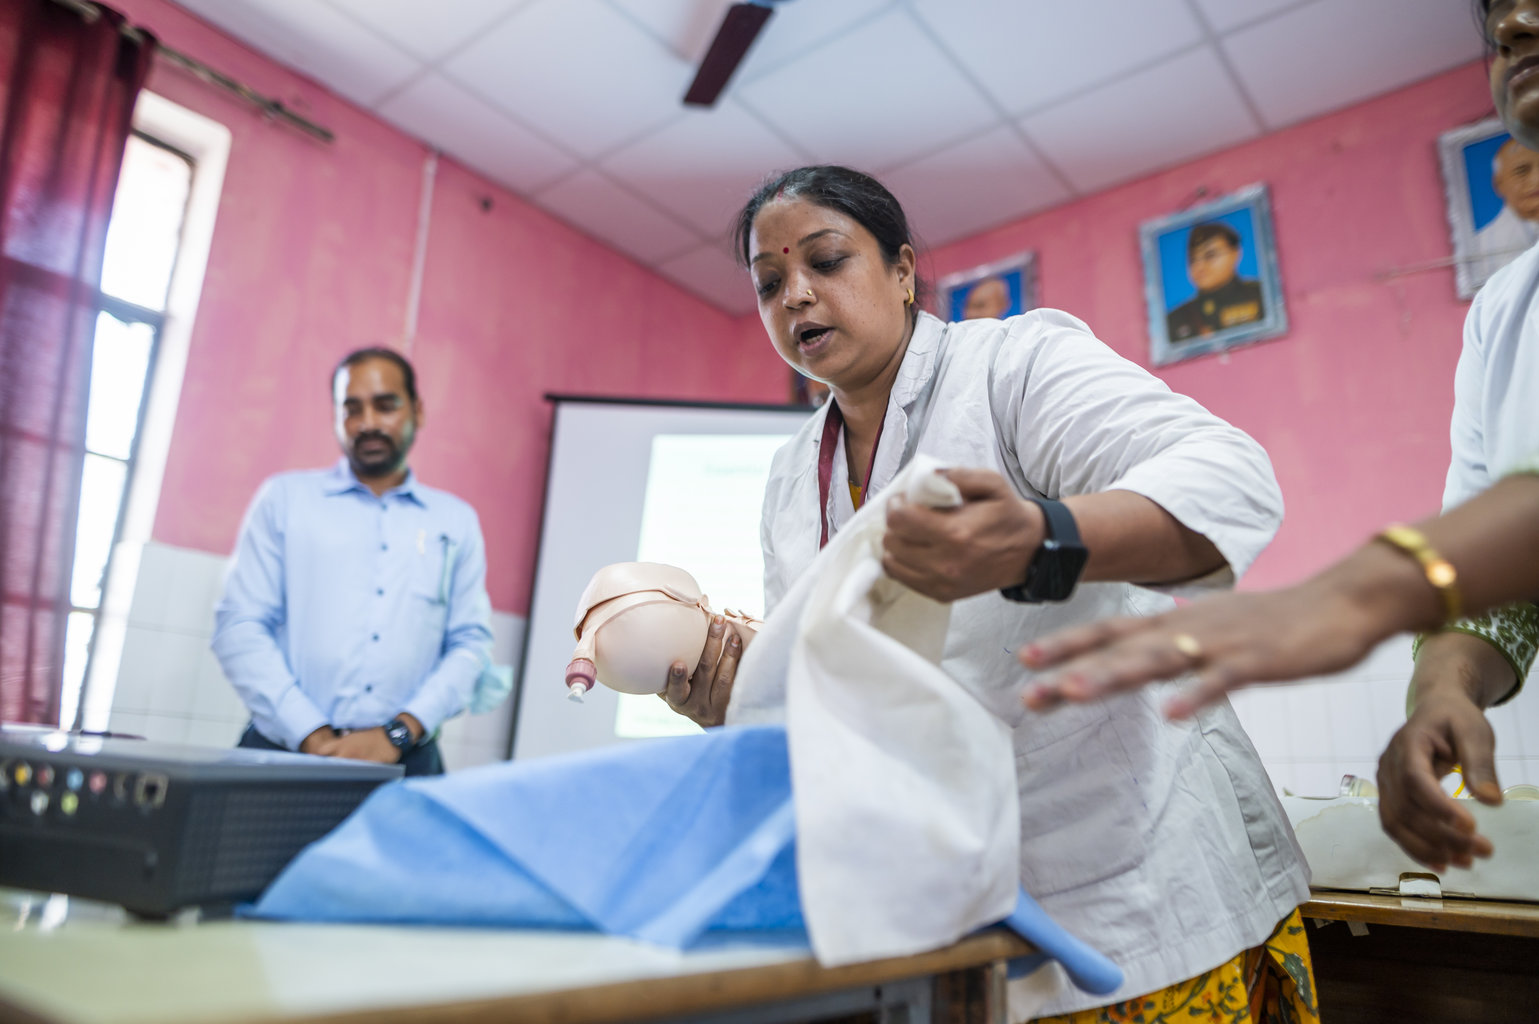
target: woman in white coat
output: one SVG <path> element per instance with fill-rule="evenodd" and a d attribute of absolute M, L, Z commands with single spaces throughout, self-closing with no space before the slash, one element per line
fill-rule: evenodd
<path fill-rule="evenodd" d="M 1229 586 L 1270 540 L 1281 518 L 1281 499 L 1267 457 L 1251 439 L 1111 351 L 1071 315 L 1043 309 L 1012 318 L 946 324 L 920 310 L 916 261 L 902 207 L 875 179 L 842 167 L 804 167 L 769 180 L 741 211 L 736 236 L 770 341 L 795 370 L 828 384 L 832 398 L 775 457 L 765 498 L 762 530 L 769 609 L 859 506 L 920 452 L 948 465 L 965 502 L 947 511 L 890 503 L 882 563 L 889 576 L 953 607 L 943 667 L 1013 728 L 1020 788 L 1022 884 L 1055 918 L 1118 962 L 1127 980 L 1115 997 L 1162 1010 L 1246 1000 L 1249 991 L 1288 1001 L 1296 1019 L 1314 1019 L 1307 949 L 1295 908 L 1307 895 L 1307 871 L 1263 769 L 1227 704 L 1177 726 L 1165 722 L 1154 694 L 1136 694 L 1046 717 L 1025 712 L 1019 698 L 1025 675 L 1013 651 L 1052 629 L 1105 615 L 1163 611 L 1172 601 L 1157 590 Z M 717 623 L 698 666 L 674 665 L 664 695 L 671 707 L 705 725 L 723 721 L 741 647 L 730 625 Z M 1095 998 L 1072 992 L 1048 1008 L 1080 1020 L 1103 1019 Z"/>

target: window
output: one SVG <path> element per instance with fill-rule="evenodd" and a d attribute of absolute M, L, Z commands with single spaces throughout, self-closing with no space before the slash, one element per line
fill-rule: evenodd
<path fill-rule="evenodd" d="M 92 359 L 85 456 L 76 533 L 60 722 L 68 726 L 76 721 L 103 602 L 104 589 L 133 474 L 149 384 L 155 366 L 195 170 L 191 158 L 137 131 L 129 140 L 109 225 Z"/>

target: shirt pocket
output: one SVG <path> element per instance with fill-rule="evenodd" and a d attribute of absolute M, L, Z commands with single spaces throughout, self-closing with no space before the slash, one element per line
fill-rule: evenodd
<path fill-rule="evenodd" d="M 447 622 L 451 589 L 451 573 L 456 547 L 445 535 L 427 544 L 423 553 L 416 556 L 409 578 L 407 609 L 412 632 L 426 641 L 433 641 L 435 648 L 442 643 Z"/>
<path fill-rule="evenodd" d="M 1076 730 L 1055 733 L 1037 745 L 1018 745 L 1016 757 L 1021 809 L 1021 878 L 1026 891 L 1038 898 L 1104 880 L 1132 869 L 1143 859 L 1153 819 L 1121 741 L 1114 718 L 1097 705 L 1091 707 L 1100 716 Z"/>

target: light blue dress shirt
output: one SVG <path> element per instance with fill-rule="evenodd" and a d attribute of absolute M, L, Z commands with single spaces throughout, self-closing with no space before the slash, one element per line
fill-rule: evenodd
<path fill-rule="evenodd" d="M 466 707 L 478 678 L 489 666 L 491 639 L 484 544 L 475 510 L 453 495 L 421 485 L 410 472 L 403 484 L 376 497 L 341 459 L 332 469 L 283 473 L 264 482 L 247 513 L 217 611 L 212 650 L 250 711 L 257 730 L 294 750 L 310 732 L 327 725 L 348 729 L 377 728 L 404 711 L 418 719 L 429 734 Z"/>

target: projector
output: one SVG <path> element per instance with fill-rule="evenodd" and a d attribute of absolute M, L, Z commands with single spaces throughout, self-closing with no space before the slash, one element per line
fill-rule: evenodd
<path fill-rule="evenodd" d="M 80 735 L 32 727 L 4 726 L 0 728 L 0 885 L 77 896 L 120 904 L 138 917 L 161 918 L 188 906 L 216 906 L 254 899 L 302 848 L 339 824 L 375 787 L 402 776 L 402 766 L 255 750 L 194 747 L 121 738 Z"/>

